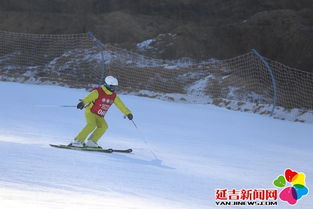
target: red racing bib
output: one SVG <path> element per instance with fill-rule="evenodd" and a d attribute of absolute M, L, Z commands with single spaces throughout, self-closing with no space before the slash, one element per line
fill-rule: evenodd
<path fill-rule="evenodd" d="M 91 107 L 91 112 L 100 116 L 100 117 L 104 117 L 106 113 L 110 107 L 114 102 L 114 100 L 116 97 L 116 93 L 112 93 L 111 95 L 106 94 L 104 90 L 101 88 L 96 88 L 93 90 L 97 90 L 99 95 L 98 97 L 93 104 L 94 104 L 92 108 Z"/>

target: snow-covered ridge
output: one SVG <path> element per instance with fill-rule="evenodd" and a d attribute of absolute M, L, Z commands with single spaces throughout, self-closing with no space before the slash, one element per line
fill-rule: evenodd
<path fill-rule="evenodd" d="M 5 81 L 11 81 L 36 84 L 44 84 L 64 86 L 79 88 L 91 88 L 101 83 L 100 79 L 104 61 L 105 65 L 104 69 L 117 76 L 121 81 L 121 85 L 120 91 L 125 93 L 158 98 L 179 102 L 213 104 L 233 110 L 263 114 L 271 114 L 272 96 L 272 89 L 268 88 L 271 84 L 266 77 L 268 83 L 262 83 L 258 84 L 254 77 L 248 78 L 241 77 L 248 71 L 245 69 L 233 69 L 229 68 L 227 63 L 222 60 L 211 59 L 200 62 L 187 58 L 183 58 L 178 60 L 160 60 L 147 57 L 121 49 L 115 48 L 111 46 L 106 46 L 106 51 L 102 54 L 97 47 L 90 48 L 69 50 L 58 56 L 51 59 L 42 59 L 42 62 L 35 65 L 24 65 L 20 64 L 16 61 L 21 54 L 16 52 L 0 57 L 0 80 Z M 274 118 L 305 122 L 312 122 L 313 115 L 311 111 L 295 108 L 287 109 L 277 106 Z M 138 44 L 138 47 L 148 48 L 153 40 Z M 241 56 L 245 56 L 249 59 L 250 53 Z M 49 57 L 47 54 L 43 57 Z M 264 75 L 260 73 L 259 77 Z M 174 37 L 176 35 L 169 34 Z"/>

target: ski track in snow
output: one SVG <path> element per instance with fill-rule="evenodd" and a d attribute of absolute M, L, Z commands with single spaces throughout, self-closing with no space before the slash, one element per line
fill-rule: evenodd
<path fill-rule="evenodd" d="M 34 105 L 47 104 L 74 105 L 88 93 L 84 90 L 52 86 L 22 84 L 6 82 L 0 82 L 0 94 L 2 98 L 0 114 L 0 208 L 48 208 L 95 208 L 142 209 L 159 208 L 197 208 L 201 209 L 224 208 L 215 204 L 215 189 L 221 188 L 234 189 L 244 189 L 273 188 L 272 181 L 287 168 L 306 173 L 309 191 L 312 187 L 313 170 L 312 125 L 271 119 L 267 116 L 232 111 L 208 105 L 172 103 L 159 100 L 126 95 L 121 95 L 122 100 L 134 112 L 134 120 L 138 126 L 138 131 L 129 120 L 124 120 L 122 114 L 113 106 L 106 117 L 109 127 L 107 132 L 100 141 L 100 145 L 109 148 L 131 148 L 135 151 L 131 154 L 115 153 L 94 153 L 50 148 L 49 144 L 67 144 L 80 130 L 85 124 L 83 112 L 75 108 L 39 107 Z M 312 194 L 303 197 L 294 208 L 312 209 L 313 204 Z M 283 208 L 290 207 L 284 201 L 274 208 Z M 233 205 L 226 208 L 239 208 Z M 153 158 L 155 153 L 158 159 Z"/>

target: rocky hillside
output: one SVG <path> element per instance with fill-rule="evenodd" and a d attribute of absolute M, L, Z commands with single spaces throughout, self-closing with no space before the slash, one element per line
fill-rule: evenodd
<path fill-rule="evenodd" d="M 312 0 L 201 0 L 76 0 L 0 0 L 0 30 L 34 33 L 75 33 L 91 31 L 103 42 L 112 44 L 151 56 L 159 58 L 172 59 L 182 57 L 189 57 L 201 60 L 212 58 L 224 59 L 245 53 L 253 48 L 257 49 L 262 55 L 300 69 L 313 72 L 313 4 Z"/>

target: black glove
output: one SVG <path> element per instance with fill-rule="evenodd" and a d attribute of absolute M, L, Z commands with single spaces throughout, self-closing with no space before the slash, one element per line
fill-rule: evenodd
<path fill-rule="evenodd" d="M 127 115 L 128 119 L 131 120 L 133 119 L 133 115 L 131 113 Z"/>
<path fill-rule="evenodd" d="M 81 101 L 81 102 L 77 104 L 77 109 L 83 110 L 81 109 L 83 109 L 85 105 L 84 102 Z"/>

